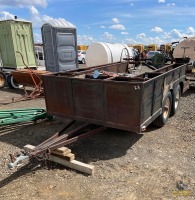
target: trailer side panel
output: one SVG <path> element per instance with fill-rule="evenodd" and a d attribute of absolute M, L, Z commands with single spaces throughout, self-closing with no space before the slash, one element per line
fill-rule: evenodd
<path fill-rule="evenodd" d="M 105 81 L 104 86 L 104 97 L 105 105 L 104 103 L 105 121 L 105 125 L 109 127 L 112 127 L 135 132 L 141 132 L 140 127 L 141 109 L 141 105 L 143 88 L 143 84 L 141 83 L 136 83 L 112 81 Z"/>

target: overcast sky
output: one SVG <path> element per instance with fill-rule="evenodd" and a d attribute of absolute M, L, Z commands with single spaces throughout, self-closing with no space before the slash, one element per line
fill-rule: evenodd
<path fill-rule="evenodd" d="M 58 20 L 59 21 L 67 21 L 77 27 L 78 44 L 84 44 L 88 45 L 93 42 L 104 42 L 117 43 L 134 44 L 141 43 L 146 45 L 154 43 L 161 44 L 177 41 L 183 37 L 190 37 L 195 36 L 195 0 L 81 0 L 83 1 L 75 0 L 0 0 L 0 20 L 13 19 L 15 15 L 20 19 L 31 21 L 33 25 L 33 30 L 35 42 L 41 42 L 41 35 L 40 30 L 42 25 L 45 23 Z"/>

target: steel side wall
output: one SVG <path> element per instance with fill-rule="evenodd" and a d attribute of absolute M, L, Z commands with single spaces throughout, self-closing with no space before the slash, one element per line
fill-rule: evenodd
<path fill-rule="evenodd" d="M 164 73 L 152 79 L 145 82 L 144 83 L 144 89 L 142 105 L 142 115 L 141 120 L 142 126 L 144 125 L 146 126 L 150 124 L 158 115 L 156 115 L 156 113 L 160 114 L 161 112 L 162 104 L 163 100 L 166 95 L 168 91 L 176 89 L 177 87 L 181 82 L 184 83 L 185 79 L 185 70 L 186 66 L 182 64 L 182 66 L 172 69 L 168 72 L 164 72 L 162 68 L 162 70 Z"/>
<path fill-rule="evenodd" d="M 79 79 L 63 77 L 57 77 L 48 75 L 43 76 L 46 100 L 46 104 L 47 110 L 49 114 L 61 117 L 66 117 L 91 123 L 94 123 L 110 127 L 137 132 L 141 132 L 140 126 L 141 112 L 141 107 L 143 84 L 141 83 L 132 83 L 113 81 L 107 81 L 88 79 Z"/>

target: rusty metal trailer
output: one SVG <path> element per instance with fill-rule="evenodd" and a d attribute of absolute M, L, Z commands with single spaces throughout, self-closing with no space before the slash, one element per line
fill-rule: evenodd
<path fill-rule="evenodd" d="M 160 69 L 138 75 L 133 77 L 127 74 L 128 62 L 124 62 L 120 63 L 116 63 L 90 68 L 58 73 L 53 73 L 43 76 L 43 81 L 45 94 L 46 106 L 48 114 L 60 117 L 68 118 L 93 124 L 125 130 L 139 133 L 145 130 L 148 125 L 153 122 L 159 127 L 163 126 L 167 121 L 170 116 L 175 114 L 178 108 L 179 99 L 182 93 L 188 89 L 190 82 L 185 80 L 186 64 L 182 65 L 174 64 L 166 66 Z M 94 72 L 98 70 L 100 72 L 105 71 L 109 73 L 101 73 L 97 76 L 94 76 Z M 109 75 L 112 73 L 118 74 L 115 76 Z"/>
<path fill-rule="evenodd" d="M 178 108 L 179 99 L 182 93 L 188 89 L 189 83 L 185 76 L 187 64 L 182 65 L 174 64 L 166 66 L 160 69 L 138 75 L 128 74 L 128 62 L 119 62 L 95 67 L 75 70 L 66 72 L 54 73 L 43 75 L 43 80 L 46 104 L 48 114 L 51 115 L 72 119 L 64 128 L 34 148 L 31 152 L 27 152 L 14 159 L 13 155 L 11 155 L 11 163 L 8 164 L 9 168 L 14 168 L 20 162 L 26 159 L 30 159 L 34 157 L 41 156 L 47 159 L 53 150 L 91 135 L 93 135 L 105 130 L 109 127 L 121 129 L 139 133 L 145 130 L 148 125 L 153 122 L 160 127 L 165 124 L 170 116 L 175 114 Z M 73 129 L 69 129 L 77 121 L 83 121 L 84 123 Z"/>

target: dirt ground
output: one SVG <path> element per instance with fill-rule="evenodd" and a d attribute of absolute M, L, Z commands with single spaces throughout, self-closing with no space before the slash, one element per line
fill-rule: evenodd
<path fill-rule="evenodd" d="M 191 87 L 181 98 L 179 112 L 169 120 L 165 127 L 158 129 L 150 125 L 142 135 L 114 129 L 109 129 L 99 134 L 79 141 L 69 145 L 78 160 L 95 166 L 95 174 L 91 176 L 69 169 L 57 164 L 49 162 L 34 160 L 25 165 L 13 170 L 9 170 L 6 165 L 9 154 L 22 150 L 24 145 L 28 144 L 37 145 L 62 128 L 67 119 L 55 119 L 51 122 L 27 123 L 0 127 L 0 200 L 10 200 L 14 199 L 21 200 L 25 199 L 34 200 L 130 200 L 170 200 L 175 199 L 184 200 L 190 200 L 195 199 L 195 98 L 195 87 Z M 0 110 L 23 108 L 45 108 L 45 104 L 44 99 L 38 99 L 7 104 L 13 98 L 20 98 L 24 91 L 20 89 L 14 90 L 5 88 L 0 90 Z"/>

